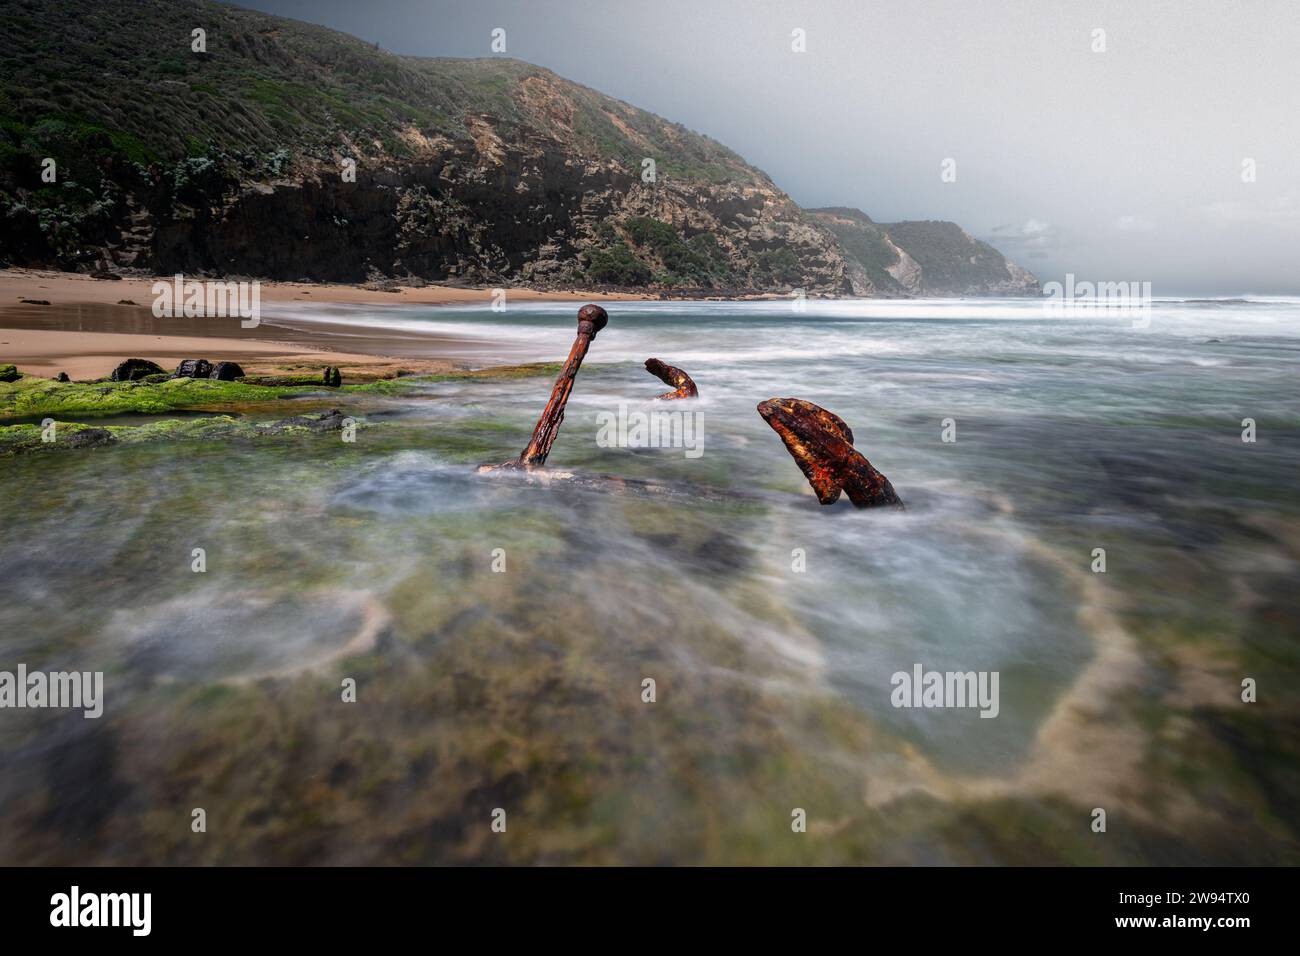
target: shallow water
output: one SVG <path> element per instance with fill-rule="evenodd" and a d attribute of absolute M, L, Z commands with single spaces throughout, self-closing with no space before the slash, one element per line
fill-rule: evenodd
<path fill-rule="evenodd" d="M 618 303 L 587 357 L 550 461 L 557 469 L 649 480 L 670 494 L 621 493 L 476 476 L 471 466 L 518 455 L 551 387 L 544 378 L 429 382 L 400 398 L 347 396 L 335 402 L 364 423 L 352 445 L 335 434 L 266 442 L 149 444 L 3 461 L 0 668 L 104 670 L 106 711 L 98 721 L 56 710 L 0 710 L 0 862 L 257 863 L 1037 863 L 1296 862 L 1297 623 L 1300 301 L 1158 302 L 1148 329 L 1123 319 L 1044 320 L 1037 302 L 811 302 L 801 315 L 784 303 Z M 755 404 L 772 396 L 799 396 L 837 412 L 909 506 L 899 514 L 820 506 Z M 573 307 L 529 304 L 507 310 L 293 308 L 291 323 L 332 322 L 486 341 L 484 360 L 562 360 L 573 337 Z M 651 355 L 687 369 L 699 386 L 703 452 L 600 445 L 601 413 L 665 410 L 648 401 L 665 388 L 640 366 Z M 997 672 L 999 709 L 893 707 L 891 677 L 924 670 Z M 208 833 L 191 832 L 191 810 L 206 809 Z M 791 833 L 793 809 L 807 811 L 808 833 Z M 1258 701 L 1240 700 L 1245 677 L 1257 681 Z M 1240 440 L 1245 417 L 1257 421 L 1257 442 Z M 1092 832 L 1095 807 L 1107 810 L 1107 832 Z M 191 571 L 193 548 L 206 550 L 206 572 Z M 1092 572 L 1095 548 L 1106 549 L 1106 573 Z M 344 679 L 356 680 L 356 703 L 341 700 Z M 506 810 L 506 833 L 490 829 L 495 809 Z"/>

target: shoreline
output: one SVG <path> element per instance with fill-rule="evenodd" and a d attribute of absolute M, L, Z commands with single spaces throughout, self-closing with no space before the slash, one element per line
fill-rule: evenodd
<path fill-rule="evenodd" d="M 50 379 L 65 371 L 74 381 L 105 377 L 126 358 L 144 358 L 167 367 L 187 358 L 236 361 L 251 375 L 275 375 L 338 366 L 346 381 L 361 382 L 407 374 L 428 374 L 484 364 L 489 346 L 498 354 L 502 345 L 473 338 L 376 330 L 360 326 L 334 325 L 327 331 L 264 319 L 256 328 L 243 329 L 237 321 L 179 317 L 157 318 L 152 314 L 153 284 L 170 277 L 98 279 L 83 274 L 31 269 L 0 269 L 0 365 L 12 363 L 24 374 Z M 261 300 L 272 303 L 317 303 L 323 305 L 416 305 L 437 306 L 490 304 L 492 290 L 430 285 L 387 292 L 354 285 L 259 282 Z M 556 292 L 511 288 L 506 295 L 518 302 L 569 302 L 650 300 L 658 296 L 603 292 Z M 520 347 L 519 362 L 541 360 Z"/>
<path fill-rule="evenodd" d="M 22 298 L 47 299 L 53 304 L 115 304 L 124 297 L 148 309 L 153 299 L 152 287 L 155 282 L 172 282 L 173 275 L 144 277 L 122 276 L 116 279 L 97 279 L 88 274 L 39 269 L 0 268 L 0 310 L 19 303 Z M 430 284 L 419 287 L 406 287 L 395 283 L 393 292 L 369 287 L 364 284 L 296 282 L 257 280 L 262 301 L 351 304 L 470 305 L 491 303 L 493 289 Z M 636 301 L 659 300 L 659 293 L 576 291 L 554 291 L 504 287 L 508 298 L 525 302 L 548 301 Z M 185 278 L 206 282 L 209 277 L 194 275 Z"/>

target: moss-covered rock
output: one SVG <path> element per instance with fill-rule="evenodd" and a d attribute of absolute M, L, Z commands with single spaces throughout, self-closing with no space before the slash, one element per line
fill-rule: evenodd
<path fill-rule="evenodd" d="M 165 370 L 152 361 L 138 358 L 128 358 L 118 365 L 113 371 L 110 377 L 113 382 L 125 382 L 136 381 L 152 375 L 165 374 Z"/>
<path fill-rule="evenodd" d="M 327 387 L 340 387 L 336 384 L 331 386 L 329 375 L 325 374 L 298 374 L 274 376 L 244 376 L 241 380 L 244 384 L 267 387 L 283 387 L 288 386 L 297 387 L 304 386 Z M 337 369 L 333 370 L 337 373 Z"/>
<path fill-rule="evenodd" d="M 142 381 L 61 382 L 29 376 L 12 383 L 0 383 L 0 420 L 34 416 L 68 414 L 93 415 L 131 414 L 164 414 L 174 410 L 199 406 L 215 407 L 274 400 L 301 393 L 302 389 L 287 387 L 265 387 L 237 382 L 224 382 L 207 379 L 171 378 L 163 372 L 163 377 Z"/>
<path fill-rule="evenodd" d="M 0 422 L 17 418 L 65 415 L 95 416 L 125 414 L 163 414 L 182 409 L 227 409 L 303 396 L 315 391 L 325 394 L 326 387 L 322 375 L 295 375 L 272 378 L 245 377 L 231 382 L 212 379 L 175 378 L 164 372 L 136 381 L 61 382 L 28 375 L 13 382 L 0 382 Z M 535 363 L 383 380 L 339 387 L 338 392 L 387 395 L 408 394 L 431 382 L 552 377 L 561 369 L 558 363 Z"/>
<path fill-rule="evenodd" d="M 0 457 L 29 453 L 85 449 L 173 440 L 210 441 L 235 439 L 252 440 L 336 432 L 352 420 L 336 408 L 317 415 L 298 416 L 269 422 L 256 422 L 225 415 L 200 418 L 178 418 L 133 425 L 92 426 L 68 422 L 54 422 L 52 427 L 36 424 L 0 425 Z M 357 428 L 368 427 L 363 423 L 355 422 Z"/>

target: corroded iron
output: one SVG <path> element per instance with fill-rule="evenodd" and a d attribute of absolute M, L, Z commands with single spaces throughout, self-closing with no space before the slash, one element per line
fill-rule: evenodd
<path fill-rule="evenodd" d="M 667 364 L 656 358 L 650 358 L 645 361 L 646 370 L 660 379 L 664 383 L 673 387 L 674 391 L 658 395 L 655 400 L 673 400 L 698 397 L 698 390 L 692 379 L 684 370 Z"/>
<path fill-rule="evenodd" d="M 602 307 L 588 303 L 579 310 L 577 336 L 554 386 L 549 400 L 535 428 L 529 444 L 517 459 L 498 465 L 481 465 L 478 471 L 489 471 L 501 468 L 521 468 L 529 470 L 543 467 L 563 421 L 565 406 L 572 390 L 575 378 L 592 340 L 608 324 L 608 315 Z"/>
<path fill-rule="evenodd" d="M 887 478 L 873 467 L 867 459 L 853 447 L 853 433 L 845 422 L 833 413 L 812 403 L 797 398 L 772 398 L 758 404 L 757 411 L 780 437 L 813 489 L 820 503 L 824 506 L 837 502 L 842 490 L 856 508 L 887 506 L 902 508 L 903 504 Z"/>

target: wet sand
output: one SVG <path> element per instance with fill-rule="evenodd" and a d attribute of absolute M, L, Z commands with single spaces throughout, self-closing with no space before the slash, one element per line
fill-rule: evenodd
<path fill-rule="evenodd" d="M 152 286 L 155 281 L 171 281 L 171 276 L 99 280 L 83 274 L 31 269 L 2 269 L 0 273 L 0 308 L 24 298 L 47 299 L 53 304 L 94 303 L 115 304 L 125 297 L 147 307 L 153 301 Z M 260 297 L 263 302 L 291 301 L 391 305 L 489 305 L 492 300 L 494 289 L 436 285 L 387 291 L 350 284 L 277 282 L 261 280 Z M 609 301 L 656 299 L 658 295 L 588 291 L 545 291 L 509 287 L 505 291 L 508 300 L 523 302 L 548 301 Z"/>
<path fill-rule="evenodd" d="M 338 366 L 346 378 L 356 380 L 390 377 L 401 371 L 426 373 L 446 370 L 458 364 L 446 359 L 400 358 L 385 354 L 381 343 L 372 351 L 342 351 L 307 342 L 310 336 L 292 330 L 267 328 L 263 334 L 274 338 L 235 337 L 198 330 L 174 329 L 132 332 L 94 330 L 97 323 L 85 314 L 108 308 L 103 306 L 70 306 L 57 309 L 51 305 L 49 322 L 0 309 L 0 361 L 16 365 L 23 374 L 51 378 L 64 371 L 75 381 L 104 377 L 126 358 L 144 358 L 168 368 L 187 358 L 206 358 L 212 361 L 236 361 L 250 374 L 266 374 Z"/>
<path fill-rule="evenodd" d="M 105 376 L 121 361 L 132 356 L 152 360 L 166 367 L 188 357 L 238 361 L 251 375 L 334 366 L 353 381 L 391 376 L 401 372 L 425 373 L 486 364 L 488 351 L 499 358 L 504 344 L 497 340 L 412 333 L 335 324 L 326 327 L 275 313 L 275 305 L 294 302 L 329 304 L 438 305 L 490 303 L 491 291 L 433 286 L 390 293 L 353 286 L 262 283 L 259 290 L 264 304 L 260 324 L 244 329 L 237 318 L 154 317 L 151 307 L 153 279 L 98 280 L 81 275 L 33 270 L 1 270 L 0 275 L 0 363 L 14 363 L 22 373 L 52 378 L 62 370 L 75 380 Z M 513 301 L 572 301 L 576 302 L 629 297 L 612 294 L 552 293 L 510 289 L 507 294 Z M 524 345 L 512 350 L 520 363 L 538 359 Z"/>

